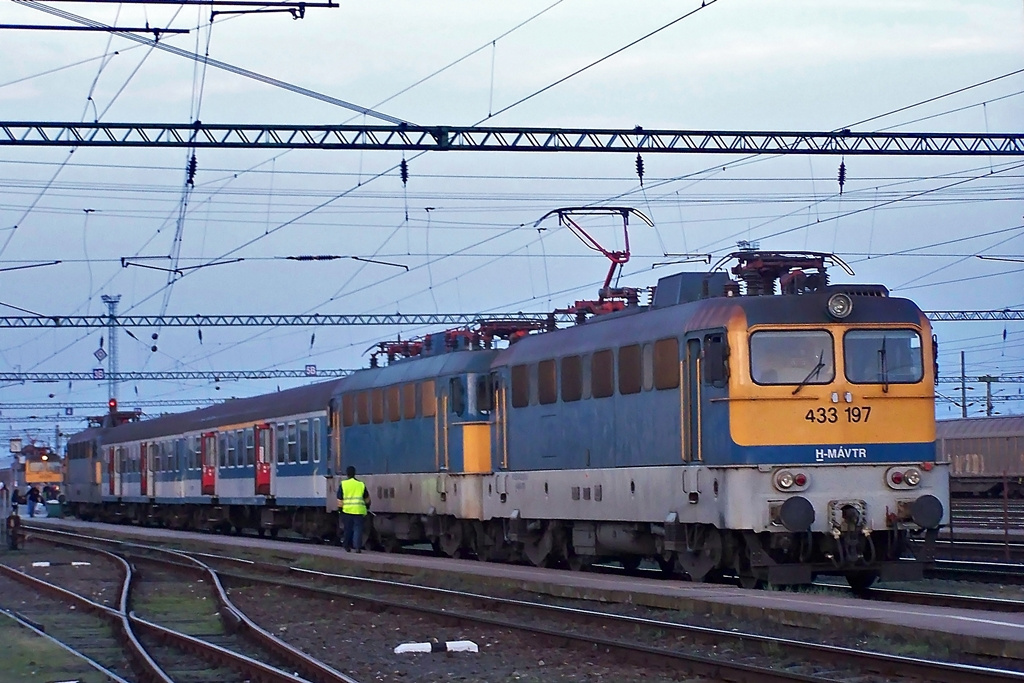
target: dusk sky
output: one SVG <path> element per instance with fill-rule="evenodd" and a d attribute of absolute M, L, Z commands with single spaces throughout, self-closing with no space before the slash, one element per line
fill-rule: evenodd
<path fill-rule="evenodd" d="M 834 281 L 878 282 L 927 309 L 1024 308 L 1024 157 L 848 157 L 842 195 L 836 177 L 842 157 L 645 154 L 642 187 L 631 154 L 406 152 L 411 177 L 404 188 L 396 170 L 399 152 L 198 150 L 195 185 L 185 206 L 185 149 L 0 148 L 0 269 L 60 259 L 59 265 L 0 273 L 2 314 L 97 315 L 107 312 L 100 296 L 121 295 L 121 314 L 208 314 L 543 311 L 595 296 L 608 263 L 551 220 L 540 232 L 533 223 L 553 208 L 604 203 L 633 206 L 652 218 L 656 226 L 630 225 L 633 257 L 620 284 L 645 288 L 671 272 L 705 265 L 659 265 L 677 253 L 726 254 L 741 240 L 759 241 L 763 249 L 833 251 L 856 269 L 855 279 L 835 268 Z M 163 35 L 160 41 L 417 124 L 804 131 L 1020 132 L 1024 121 L 1024 4 L 1017 2 L 729 0 L 675 2 L 533 1 L 505 4 L 440 0 L 436 2 L 343 3 L 336 9 L 309 8 L 301 21 L 279 13 L 216 16 L 211 30 L 209 8 L 53 2 L 50 6 L 108 24 L 192 29 L 188 35 Z M 0 120 L 305 124 L 377 121 L 345 109 L 100 32 L 4 31 L 0 43 Z M 138 329 L 119 337 L 121 371 L 355 368 L 367 365 L 366 349 L 379 340 L 420 335 L 429 328 L 204 328 Z M 967 375 L 1024 376 L 1024 323 L 937 323 L 942 376 L 959 374 L 959 353 L 967 351 Z M 89 372 L 105 330 L 3 330 L 0 363 L 7 372 Z M 121 401 L 244 396 L 296 385 L 299 379 L 244 382 L 138 382 L 120 386 Z M 19 410 L 7 403 L 106 401 L 105 381 L 4 386 L 2 416 L 55 415 L 56 409 Z M 230 257 L 241 262 L 192 270 L 168 287 L 168 272 L 120 264 L 123 257 L 166 265 L 178 232 L 182 269 Z M 0 4 L 0 24 L 72 24 L 24 2 Z M 5 421 L 3 429 L 52 441 L 53 422 Z M 285 258 L 305 254 L 356 256 L 408 266 L 410 270 L 349 259 L 309 263 Z M 612 221 L 594 219 L 586 225 L 613 247 L 622 233 Z M 692 15 L 545 91 L 546 87 L 693 11 Z M 81 428 L 84 407 L 60 423 L 67 433 Z M 997 384 L 997 397 L 1016 397 L 1024 384 Z M 1024 411 L 1024 400 L 998 402 L 1000 413 Z M 940 401 L 937 416 L 959 416 L 959 408 Z"/>

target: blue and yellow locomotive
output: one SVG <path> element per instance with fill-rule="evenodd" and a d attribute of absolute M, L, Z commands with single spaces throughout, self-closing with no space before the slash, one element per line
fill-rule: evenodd
<path fill-rule="evenodd" d="M 536 323 L 485 325 L 381 346 L 386 365 L 355 372 L 351 377 L 314 386 L 84 434 L 93 451 L 111 453 L 115 466 L 80 470 L 97 480 L 102 495 L 82 505 L 83 514 L 110 514 L 146 519 L 161 515 L 193 524 L 333 534 L 334 474 L 354 464 L 374 499 L 373 542 L 387 548 L 431 542 L 441 553 L 576 568 L 614 559 L 629 568 L 647 558 L 695 580 L 731 573 L 744 585 L 806 583 L 818 574 L 842 574 L 857 588 L 878 578 L 917 578 L 923 562 L 905 562 L 911 536 L 922 536 L 917 559 L 929 559 L 936 531 L 946 521 L 947 467 L 935 461 L 934 344 L 929 324 L 919 307 L 878 285 L 829 285 L 825 265 L 835 257 L 819 254 L 742 251 L 730 275 L 717 269 L 710 273 L 680 273 L 660 280 L 650 303 L 641 307 L 636 291 L 606 291 L 599 302 L 578 302 L 576 309 L 602 313 L 567 329 L 538 332 Z M 154 488 L 116 496 L 104 476 L 114 471 L 123 451 L 129 473 L 144 444 L 158 444 L 161 472 Z M 261 490 L 259 464 L 270 465 Z"/>

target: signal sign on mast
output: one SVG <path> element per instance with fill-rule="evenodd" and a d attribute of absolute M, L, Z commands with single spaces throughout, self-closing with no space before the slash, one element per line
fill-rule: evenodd
<path fill-rule="evenodd" d="M 101 346 L 93 354 L 96 359 L 101 362 L 107 357 L 107 353 Z"/>

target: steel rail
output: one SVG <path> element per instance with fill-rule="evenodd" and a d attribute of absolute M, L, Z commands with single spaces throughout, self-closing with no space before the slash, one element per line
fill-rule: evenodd
<path fill-rule="evenodd" d="M 949 683 L 1011 681 L 1024 682 L 1024 672 L 928 660 L 755 634 L 550 605 L 385 580 L 324 572 L 207 553 L 195 553 L 206 558 L 241 564 L 252 569 L 277 574 L 295 574 L 301 577 L 312 577 L 362 586 L 393 588 L 434 597 L 468 599 L 492 611 L 497 605 L 532 611 L 537 614 L 539 623 L 552 616 L 665 630 L 707 641 L 719 642 L 724 639 L 749 645 L 780 647 L 787 652 L 829 663 L 841 662 L 854 667 L 896 675 L 914 675 L 928 680 Z M 473 622 L 500 628 L 513 628 L 529 630 L 543 636 L 580 642 L 599 642 L 588 637 L 528 625 L 512 624 L 499 620 L 450 610 L 415 606 L 402 602 L 298 583 L 294 584 L 248 573 L 217 570 L 219 574 L 227 578 L 292 588 L 337 598 L 343 598 L 375 608 L 411 611 L 458 622 Z M 141 543 L 84 536 L 88 539 L 151 552 L 165 549 Z M 758 676 L 767 671 L 774 675 L 769 679 L 755 676 L 750 680 L 806 680 L 768 669 L 761 669 Z M 717 677 L 729 664 L 714 659 L 697 657 L 697 665 L 718 666 Z M 624 652 L 630 656 L 659 656 L 664 650 Z M 628 649 L 631 645 L 615 641 L 600 643 L 603 647 Z M 45 529 L 48 533 L 72 535 L 67 532 Z M 187 557 L 191 554 L 174 551 Z"/>
<path fill-rule="evenodd" d="M 105 676 L 113 683 L 132 683 L 111 671 L 83 653 L 64 642 L 47 633 L 32 622 L 15 612 L 0 608 L 0 613 L 16 622 L 21 626 L 31 631 L 36 635 L 83 661 L 91 667 Z"/>
<path fill-rule="evenodd" d="M 120 549 L 142 548 L 179 558 L 179 562 L 133 554 L 131 559 L 169 565 L 202 575 L 209 580 L 215 591 L 221 617 L 230 624 L 233 630 L 240 629 L 243 634 L 280 657 L 305 675 L 305 679 L 259 661 L 191 636 L 167 628 L 128 612 L 132 623 L 140 625 L 151 634 L 182 649 L 193 651 L 205 647 L 210 648 L 209 653 L 220 663 L 238 669 L 240 664 L 259 680 L 271 683 L 303 683 L 307 678 L 309 683 L 360 683 L 354 679 L 322 662 L 275 636 L 258 625 L 231 601 L 216 571 L 201 561 L 184 553 L 173 550 L 96 537 L 86 537 L 57 530 L 34 527 L 33 531 L 44 541 L 69 547 L 82 548 L 107 554 L 107 552 L 82 539 L 114 545 Z M 110 554 L 124 562 L 120 555 Z"/>
<path fill-rule="evenodd" d="M 124 578 L 121 591 L 119 609 L 112 609 L 54 584 L 47 582 L 0 563 L 0 572 L 40 592 L 45 593 L 114 622 L 120 633 L 132 658 L 141 669 L 141 673 L 145 680 L 155 683 L 175 683 L 153 659 L 135 635 L 126 609 L 128 604 L 132 574 L 130 566 L 123 559 L 105 551 L 96 549 L 120 565 Z"/>
<path fill-rule="evenodd" d="M 990 597 L 962 595 L 932 591 L 913 591 L 897 589 L 871 587 L 860 593 L 855 594 L 852 588 L 839 584 L 816 582 L 811 585 L 816 589 L 824 589 L 837 594 L 850 595 L 871 600 L 923 606 L 942 607 L 1006 613 L 1024 613 L 1024 601 Z"/>
<path fill-rule="evenodd" d="M 576 634 L 535 624 L 526 624 L 443 609 L 412 605 L 404 602 L 285 582 L 248 575 L 217 571 L 217 575 L 249 581 L 254 581 L 352 601 L 375 610 L 383 609 L 429 616 L 443 622 L 459 624 L 472 623 L 503 629 L 514 629 L 557 641 L 568 642 L 587 647 L 597 645 L 631 661 L 649 665 L 652 660 L 674 668 L 684 666 L 698 675 L 752 683 L 824 683 L 830 679 L 793 673 L 687 653 L 676 652 L 597 636 Z M 164 549 L 139 543 L 79 535 L 75 538 L 127 547 L 150 552 L 169 552 Z M 491 607 L 497 602 L 513 604 L 517 601 L 474 596 L 490 602 Z M 65 532 L 34 527 L 33 531 L 42 531 L 46 534 L 72 535 Z M 372 579 L 373 584 L 417 587 L 406 584 L 396 584 Z M 455 591 L 446 591 L 445 595 L 457 595 Z M 187 553 L 171 552 L 188 557 Z M 282 570 L 280 565 L 271 571 Z M 162 561 L 150 556 L 151 561 Z"/>
<path fill-rule="evenodd" d="M 394 120 L 394 125 L 341 124 L 337 125 L 293 125 L 115 122 L 0 121 L 0 146 L 131 147 L 356 150 L 544 152 L 719 154 L 776 154 L 914 156 L 1024 156 L 1024 133 L 856 132 L 846 129 L 839 131 L 754 131 L 750 130 L 624 129 L 422 125 L 400 123 Z"/>
<path fill-rule="evenodd" d="M 146 680 L 155 683 L 175 683 L 137 638 L 136 627 L 163 642 L 171 644 L 175 649 L 196 654 L 206 660 L 244 672 L 255 680 L 271 683 L 315 683 L 247 656 L 146 620 L 131 612 L 131 587 L 135 576 L 126 560 L 113 553 L 81 543 L 62 540 L 60 544 L 83 548 L 102 554 L 120 565 L 124 574 L 118 609 L 113 609 L 90 600 L 73 592 L 1 564 L 1 572 L 38 590 L 47 592 L 87 610 L 97 613 L 117 623 L 134 659 L 143 667 L 143 675 Z M 344 679 L 344 683 L 358 683 L 352 679 Z M 226 598 L 223 588 L 219 586 L 220 593 Z"/>

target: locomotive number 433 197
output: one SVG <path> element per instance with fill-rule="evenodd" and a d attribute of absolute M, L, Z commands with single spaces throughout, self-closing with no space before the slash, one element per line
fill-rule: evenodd
<path fill-rule="evenodd" d="M 868 422 L 871 412 L 871 408 L 867 406 L 862 407 L 850 406 L 843 408 L 838 407 L 823 407 L 813 408 L 807 411 L 803 419 L 816 424 L 836 423 L 841 420 L 850 423 L 855 423 Z"/>

